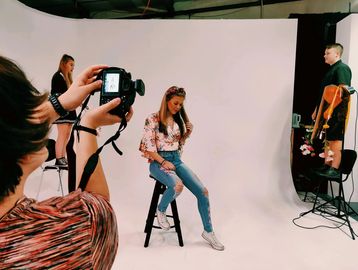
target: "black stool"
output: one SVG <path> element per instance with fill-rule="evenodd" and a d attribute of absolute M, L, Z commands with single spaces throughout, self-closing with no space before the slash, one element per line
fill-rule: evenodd
<path fill-rule="evenodd" d="M 63 167 L 56 165 L 51 165 L 43 166 L 42 164 L 41 169 L 42 167 L 42 173 L 39 186 L 36 197 L 37 201 L 38 200 L 44 176 L 44 173 L 49 170 L 56 170 L 58 174 L 59 180 L 59 184 L 58 191 L 61 190 L 62 197 L 63 195 L 64 197 L 64 192 L 62 182 L 62 173 L 64 170 L 68 171 L 68 167 Z M 56 141 L 53 139 L 48 139 L 48 141 L 46 147 L 48 152 L 48 156 L 45 162 L 48 162 L 56 159 L 55 149 Z"/>
<path fill-rule="evenodd" d="M 151 175 L 149 176 L 154 179 L 156 183 L 154 189 L 149 210 L 144 231 L 146 233 L 145 244 L 144 242 L 144 247 L 148 247 L 151 234 L 152 230 L 152 228 L 155 228 L 160 229 L 160 227 L 153 225 L 154 220 L 156 216 L 156 212 L 159 199 L 159 196 L 166 190 L 166 186 L 164 185 Z M 167 217 L 173 218 L 174 224 L 171 228 L 175 228 L 178 238 L 179 246 L 184 246 L 182 236 L 179 217 L 176 202 L 175 198 L 171 203 L 171 205 L 172 215 L 167 215 Z"/>

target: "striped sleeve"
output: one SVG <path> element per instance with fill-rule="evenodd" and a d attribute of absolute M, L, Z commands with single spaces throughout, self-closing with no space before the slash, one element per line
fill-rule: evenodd
<path fill-rule="evenodd" d="M 116 218 L 112 208 L 107 200 L 99 195 L 77 190 L 64 197 L 56 197 L 40 202 L 26 198 L 22 199 L 0 222 L 0 269 L 101 269 L 111 269 L 116 253 L 118 244 L 118 236 Z"/>

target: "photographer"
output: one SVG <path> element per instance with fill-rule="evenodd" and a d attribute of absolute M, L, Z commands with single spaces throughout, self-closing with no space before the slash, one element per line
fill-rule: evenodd
<path fill-rule="evenodd" d="M 0 142 L 2 151 L 0 158 L 0 269 L 111 269 L 117 250 L 118 236 L 116 218 L 109 201 L 109 191 L 100 161 L 99 161 L 84 190 L 79 189 L 63 197 L 53 197 L 41 202 L 28 198 L 24 194 L 24 189 L 27 178 L 34 171 L 46 160 L 48 154 L 46 146 L 50 124 L 68 111 L 75 109 L 92 92 L 101 87 L 102 81 L 96 80 L 96 75 L 107 66 L 101 65 L 92 66 L 83 71 L 66 92 L 57 99 L 47 100 L 47 93 L 41 94 L 33 87 L 20 67 L 11 60 L 0 56 L 0 120 L 1 138 Z M 120 117 L 107 113 L 121 102 L 118 98 L 108 103 L 89 111 L 82 119 L 81 125 L 92 131 L 101 126 L 114 124 L 121 121 Z M 97 142 L 95 134 L 80 129 L 77 153 L 77 175 L 80 179 L 87 160 L 97 150 Z M 132 111 L 125 118 L 130 119 Z"/>

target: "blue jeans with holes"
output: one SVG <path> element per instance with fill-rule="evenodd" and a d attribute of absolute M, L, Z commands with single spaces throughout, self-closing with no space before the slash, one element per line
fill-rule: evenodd
<path fill-rule="evenodd" d="M 205 188 L 199 179 L 192 171 L 189 167 L 187 167 L 181 160 L 179 151 L 159 151 L 158 154 L 164 158 L 164 159 L 173 163 L 176 169 L 173 171 L 164 169 L 159 163 L 155 161 L 150 164 L 150 172 L 152 176 L 153 176 L 167 187 L 166 191 L 163 194 L 160 202 L 158 206 L 159 211 L 165 212 L 168 206 L 181 192 L 176 192 L 175 187 L 177 183 L 181 181 L 185 187 L 186 187 L 196 196 L 198 204 L 198 208 L 201 218 L 203 225 L 205 231 L 209 232 L 213 231 L 210 214 L 210 210 L 209 199 L 207 193 L 205 196 Z"/>

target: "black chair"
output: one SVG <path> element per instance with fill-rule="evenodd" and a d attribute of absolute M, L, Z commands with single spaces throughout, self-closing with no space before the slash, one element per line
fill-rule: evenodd
<path fill-rule="evenodd" d="M 63 171 L 68 171 L 68 167 L 63 167 L 56 165 L 45 165 L 47 166 L 42 166 L 42 173 L 38 190 L 36 197 L 37 200 L 41 189 L 44 176 L 44 173 L 47 171 L 52 170 L 56 170 L 58 174 L 59 180 L 59 185 L 58 190 L 62 190 L 61 191 L 62 196 L 64 196 L 64 193 L 62 181 L 62 175 Z M 48 157 L 45 162 L 53 161 L 55 158 L 55 140 L 51 139 L 48 140 L 47 149 L 49 154 Z"/>
<path fill-rule="evenodd" d="M 158 226 L 153 225 L 156 214 L 157 207 L 160 195 L 166 190 L 166 186 L 157 180 L 151 175 L 149 176 L 155 180 L 155 185 L 148 214 L 147 216 L 146 223 L 144 231 L 146 234 L 145 242 L 144 243 L 144 247 L 148 247 L 151 234 L 152 230 L 152 228 L 160 229 L 162 229 Z M 174 225 L 170 227 L 175 229 L 178 238 L 179 246 L 183 247 L 184 246 L 182 236 L 179 217 L 177 207 L 176 200 L 172 200 L 171 205 L 172 215 L 167 215 L 167 217 L 172 218 L 174 223 Z"/>
<path fill-rule="evenodd" d="M 314 178 L 319 180 L 319 188 L 324 182 L 328 181 L 330 187 L 331 195 L 331 199 L 321 204 L 318 204 L 318 200 L 319 192 L 316 193 L 315 200 L 312 209 L 308 211 L 301 214 L 303 216 L 311 212 L 313 213 L 316 211 L 341 219 L 346 222 L 350 230 L 353 241 L 355 238 L 355 234 L 349 220 L 349 215 L 358 215 L 356 211 L 346 202 L 344 193 L 343 184 L 348 178 L 351 173 L 357 157 L 356 151 L 349 149 L 343 149 L 342 152 L 341 164 L 339 169 L 340 173 L 340 178 L 332 178 L 312 173 L 311 173 L 310 177 Z M 333 191 L 332 182 L 338 183 L 338 193 L 336 197 Z M 334 206 L 336 209 L 334 212 L 329 210 L 327 207 L 329 204 Z"/>

